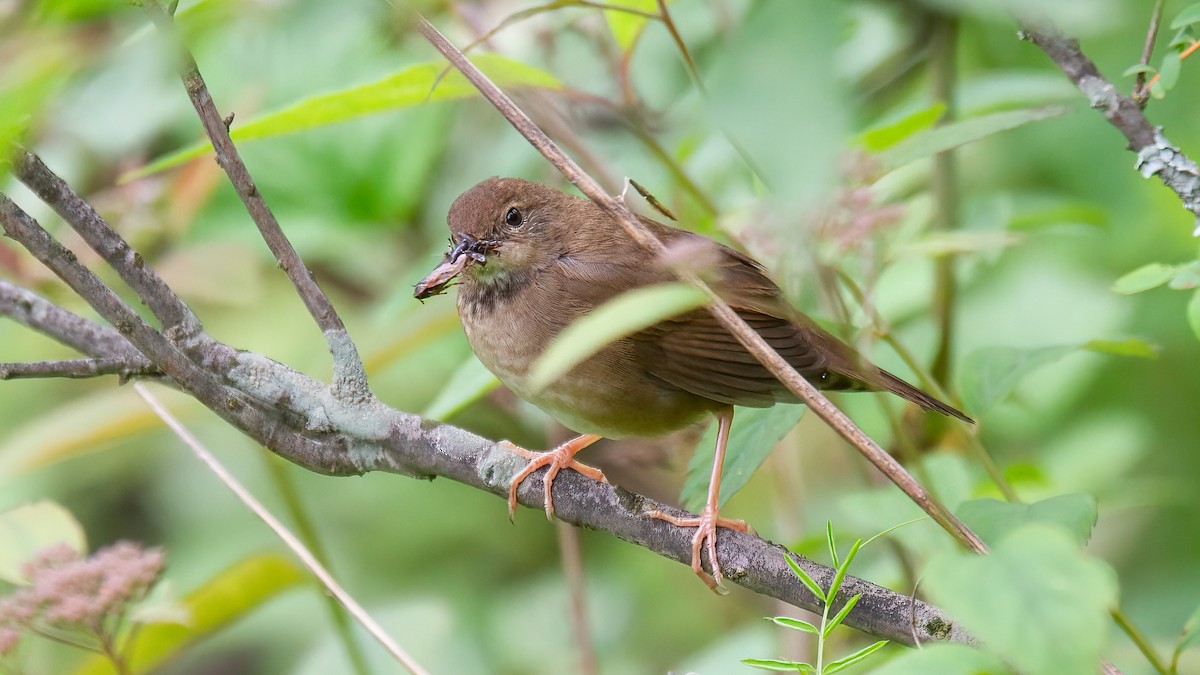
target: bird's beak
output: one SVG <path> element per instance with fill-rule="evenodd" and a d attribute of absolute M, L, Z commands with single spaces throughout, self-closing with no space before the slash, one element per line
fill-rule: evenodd
<path fill-rule="evenodd" d="M 414 297 L 421 300 L 445 292 L 446 287 L 469 266 L 474 263 L 485 264 L 487 252 L 499 248 L 497 242 L 476 239 L 465 234 L 459 234 L 459 240 L 446 255 L 442 263 L 435 268 L 420 282 L 414 287 Z"/>

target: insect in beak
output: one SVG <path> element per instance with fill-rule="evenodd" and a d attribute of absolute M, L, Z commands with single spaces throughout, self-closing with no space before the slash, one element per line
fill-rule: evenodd
<path fill-rule="evenodd" d="M 422 300 L 443 293 L 456 277 L 471 264 L 486 265 L 486 254 L 499 248 L 501 243 L 491 240 L 479 240 L 465 233 L 459 233 L 457 244 L 451 239 L 452 248 L 445 256 L 444 260 L 421 281 L 414 287 L 414 297 Z"/>

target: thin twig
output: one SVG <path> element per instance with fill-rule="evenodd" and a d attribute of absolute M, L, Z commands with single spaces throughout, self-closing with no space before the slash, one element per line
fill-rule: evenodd
<path fill-rule="evenodd" d="M 579 660 L 579 672 L 583 675 L 596 675 L 599 671 L 597 656 L 591 636 L 587 614 L 586 589 L 578 531 L 575 526 L 560 521 L 555 524 L 561 562 L 569 594 L 569 616 L 573 641 Z"/>
<path fill-rule="evenodd" d="M 933 396 L 942 400 L 953 400 L 931 373 L 924 370 L 916 357 L 903 343 L 898 340 L 888 324 L 878 313 L 873 305 L 867 302 L 863 290 L 853 279 L 839 270 L 838 277 L 865 312 L 873 330 L 900 358 L 915 374 L 922 387 L 927 388 Z M 963 433 L 964 443 L 1008 502 L 1021 503 L 1021 500 L 1015 490 L 989 452 L 975 434 Z"/>
<path fill-rule="evenodd" d="M 0 313 L 82 353 L 99 358 L 144 359 L 140 352 L 116 330 L 72 313 L 32 291 L 0 278 Z"/>
<path fill-rule="evenodd" d="M 312 553 L 239 482 L 194 435 L 175 418 L 146 386 L 139 382 L 133 386 L 155 413 L 235 495 L 239 500 L 255 513 L 289 548 L 321 583 L 390 654 L 415 675 L 426 675 L 426 671 L 401 648 L 365 610 L 340 585 L 319 562 Z"/>
<path fill-rule="evenodd" d="M 519 10 L 506 16 L 495 26 L 467 44 L 462 51 L 466 53 L 483 43 L 487 42 L 501 31 L 515 24 L 543 13 L 570 7 L 590 8 L 625 13 L 651 20 L 660 20 L 658 14 L 634 8 L 589 0 L 552 0 L 543 4 Z"/>
<path fill-rule="evenodd" d="M 312 435 L 299 433 L 288 425 L 294 422 L 278 411 L 286 408 L 265 408 L 241 390 L 225 386 L 214 372 L 220 368 L 232 369 L 238 358 L 232 349 L 211 340 L 205 344 L 204 367 L 192 361 L 187 354 L 152 327 L 121 298 L 6 195 L 0 192 L 0 226 L 5 234 L 24 246 L 35 258 L 58 276 L 139 351 L 181 387 L 223 418 L 252 437 L 279 452 L 308 458 L 319 466 L 333 450 Z"/>
<path fill-rule="evenodd" d="M 200 322 L 191 310 L 157 274 L 145 264 L 141 256 L 110 227 L 91 205 L 74 191 L 36 156 L 24 150 L 19 150 L 13 160 L 14 175 L 57 212 L 118 274 L 136 293 L 161 323 L 164 334 L 174 341 L 183 342 L 199 334 L 201 330 Z"/>
<path fill-rule="evenodd" d="M 1123 134 L 1129 143 L 1129 149 L 1138 155 L 1137 170 L 1146 178 L 1156 176 L 1181 199 L 1182 205 L 1200 219 L 1200 166 L 1171 144 L 1166 137 L 1147 120 L 1139 104 L 1131 98 L 1121 95 L 1113 84 L 1102 75 L 1096 66 L 1080 49 L 1077 43 L 1052 26 L 1024 26 L 1021 35 L 1043 50 L 1088 99 L 1092 107 L 1102 113 L 1107 120 Z"/>
<path fill-rule="evenodd" d="M 1120 608 L 1113 608 L 1110 613 L 1113 619 L 1121 629 L 1130 639 L 1159 675 L 1168 675 L 1173 672 L 1164 664 L 1148 639 L 1131 621 Z"/>
<path fill-rule="evenodd" d="M 708 95 L 695 63 L 688 48 L 670 14 L 667 4 L 667 0 L 657 0 L 658 11 L 662 22 L 666 28 L 677 48 L 688 72 L 692 80 L 706 99 Z"/>
<path fill-rule="evenodd" d="M 277 456 L 260 452 L 273 483 L 282 498 L 284 508 L 293 521 L 298 537 L 311 552 L 314 558 L 327 568 L 330 564 L 327 552 L 293 478 L 283 460 Z M 352 618 L 346 607 L 331 594 L 322 594 L 336 633 L 350 663 L 353 672 L 357 675 L 371 675 L 372 669 L 351 624 Z"/>
<path fill-rule="evenodd" d="M 1200 39 L 1191 43 L 1190 45 L 1180 52 L 1179 57 L 1181 61 L 1187 58 L 1200 49 Z M 1161 79 L 1161 73 L 1156 73 L 1145 85 L 1147 93 L 1151 87 Z M 1144 109 L 1144 101 L 1140 104 Z"/>
<path fill-rule="evenodd" d="M 986 546 L 979 537 L 934 499 L 930 493 L 899 464 L 779 355 L 714 292 L 692 273 L 680 269 L 677 276 L 706 293 L 710 299 L 709 310 L 726 329 L 794 394 L 845 439 L 852 444 L 929 515 L 961 543 L 978 552 L 986 551 Z M 620 222 L 630 237 L 656 256 L 662 255 L 663 245 L 642 227 L 636 217 L 618 200 L 606 193 L 566 155 L 489 79 L 471 63 L 428 21 L 421 17 L 418 21 L 418 28 L 428 41 L 464 74 L 513 126 L 585 195 Z"/>
<path fill-rule="evenodd" d="M 686 45 L 671 19 L 665 0 L 659 0 L 657 2 L 662 19 L 683 59 L 687 73 L 705 105 L 711 109 L 711 100 L 706 86 L 703 81 Z M 720 124 L 718 128 L 739 157 L 755 177 L 762 180 L 764 175 L 761 169 L 741 143 L 725 124 Z M 628 52 L 622 62 L 623 70 L 628 68 L 629 63 L 632 52 Z M 623 72 L 623 81 L 628 81 L 628 74 Z"/>
<path fill-rule="evenodd" d="M 123 381 L 133 377 L 160 374 L 157 368 L 142 359 L 135 363 L 119 358 L 91 358 L 87 359 L 59 360 L 24 363 L 0 363 L 0 380 L 6 380 L 28 378 L 67 378 L 80 379 L 111 375 L 119 375 Z"/>
<path fill-rule="evenodd" d="M 949 386 L 954 342 L 954 321 L 958 289 L 955 274 L 956 256 L 947 253 L 934 261 L 935 269 L 934 291 L 932 304 L 938 335 L 938 340 L 930 370 L 933 379 L 943 386 Z M 956 55 L 958 18 L 947 15 L 935 16 L 929 59 L 932 100 L 945 104 L 945 112 L 938 124 L 944 124 L 954 121 L 956 114 Z M 934 155 L 930 187 L 934 204 L 933 229 L 937 231 L 951 231 L 958 227 L 960 195 L 957 180 L 956 150 L 950 149 Z"/>
<path fill-rule="evenodd" d="M 1165 0 L 1156 0 L 1151 16 L 1141 57 L 1139 64 L 1144 66 L 1148 65 L 1152 56 L 1161 20 Z M 1132 93 L 1132 97 L 1141 104 L 1143 108 L 1148 100 L 1148 87 L 1145 80 L 1145 71 L 1139 71 L 1136 76 Z"/>
<path fill-rule="evenodd" d="M 21 243 L 38 260 L 62 279 L 123 335 L 165 372 L 177 379 L 183 377 L 197 383 L 211 380 L 211 376 L 191 362 L 185 354 L 163 337 L 90 270 L 78 262 L 76 256 L 56 241 L 32 218 L 4 194 L 0 194 L 0 222 L 6 235 Z"/>
<path fill-rule="evenodd" d="M 369 391 L 363 366 L 354 343 L 349 338 L 344 324 L 286 236 L 257 187 L 231 139 L 223 117 L 219 113 L 194 59 L 182 44 L 170 15 L 154 0 L 149 0 L 144 6 L 154 23 L 178 45 L 181 62 L 181 76 L 189 97 L 213 146 L 218 163 L 225 172 L 269 248 L 280 264 L 328 342 L 333 357 L 335 393 L 351 398 L 361 397 Z"/>
<path fill-rule="evenodd" d="M 707 214 L 715 216 L 719 210 L 710 198 L 692 179 L 649 131 L 633 120 L 622 117 L 626 127 L 636 138 L 642 142 L 655 158 L 663 164 L 675 179 L 696 201 Z"/>

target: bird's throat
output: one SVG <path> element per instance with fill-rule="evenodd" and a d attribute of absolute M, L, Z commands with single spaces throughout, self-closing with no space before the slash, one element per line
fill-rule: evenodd
<path fill-rule="evenodd" d="M 471 270 L 472 274 L 466 278 L 460 288 L 460 310 L 473 316 L 484 316 L 489 315 L 504 307 L 506 303 L 517 297 L 528 285 L 531 281 L 530 275 L 522 272 L 514 272 L 497 265 L 477 267 Z"/>

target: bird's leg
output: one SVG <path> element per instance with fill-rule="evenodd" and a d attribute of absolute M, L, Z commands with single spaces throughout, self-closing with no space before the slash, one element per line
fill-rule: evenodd
<path fill-rule="evenodd" d="M 532 460 L 510 481 L 508 502 L 510 521 L 513 520 L 517 503 L 517 491 L 521 482 L 535 471 L 545 466 L 550 466 L 543 480 L 545 493 L 544 506 L 548 519 L 553 520 L 554 512 L 552 493 L 552 484 L 559 471 L 564 468 L 573 469 L 587 477 L 599 482 L 608 483 L 601 470 L 575 461 L 574 456 L 603 437 L 595 434 L 585 434 L 572 439 L 551 450 L 543 452 L 535 452 L 520 447 L 508 441 L 500 441 L 500 445 L 521 456 Z"/>
<path fill-rule="evenodd" d="M 716 550 L 717 527 L 723 527 L 743 532 L 749 531 L 748 525 L 742 520 L 725 519 L 718 516 L 719 494 L 723 462 L 734 410 L 730 408 L 718 414 L 718 432 L 712 471 L 706 503 L 698 517 L 681 517 L 673 516 L 657 510 L 648 512 L 647 516 L 666 521 L 681 527 L 696 527 L 697 531 L 693 537 L 692 548 L 692 569 L 714 592 L 723 593 L 725 588 L 721 585 L 722 576 Z M 707 550 L 712 572 L 711 577 L 702 569 L 702 549 Z"/>

